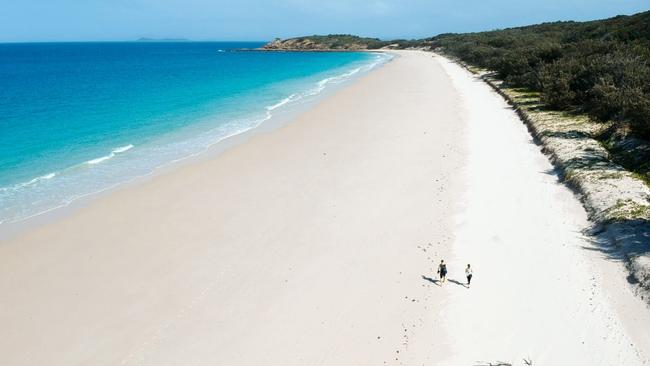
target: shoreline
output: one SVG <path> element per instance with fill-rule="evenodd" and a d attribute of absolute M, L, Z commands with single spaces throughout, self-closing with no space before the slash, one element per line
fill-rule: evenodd
<path fill-rule="evenodd" d="M 278 128 L 254 134 L 217 155 L 179 166 L 144 182 L 111 192 L 64 218 L 3 241 L 0 247 L 0 289 L 6 296 L 0 318 L 6 332 L 0 334 L 0 349 L 9 365 L 90 363 L 96 365 L 226 364 L 230 365 L 465 364 L 503 360 L 515 364 L 528 357 L 536 364 L 582 363 L 640 365 L 648 362 L 650 342 L 643 326 L 650 321 L 650 314 L 624 285 L 618 264 L 600 257 L 577 231 L 586 224 L 586 213 L 576 198 L 548 170 L 550 165 L 513 111 L 487 85 L 446 60 L 427 52 L 403 51 L 399 57 L 333 93 Z M 434 273 L 440 258 L 449 263 L 449 282 L 441 286 Z M 463 267 L 469 261 L 476 270 L 471 290 L 463 285 Z"/>
<path fill-rule="evenodd" d="M 438 72 L 428 55 L 415 54 L 400 58 L 350 84 L 279 129 L 257 135 L 213 158 L 187 165 L 137 185 L 113 192 L 59 221 L 30 231 L 0 245 L 0 287 L 8 297 L 1 320 L 11 338 L 0 337 L 0 348 L 10 364 L 70 364 L 82 359 L 93 364 L 149 364 L 214 362 L 228 364 L 304 364 L 304 360 L 324 360 L 332 365 L 370 358 L 377 364 L 394 358 L 393 345 L 404 352 L 403 322 L 416 326 L 433 299 L 421 275 L 430 273 L 430 263 L 415 246 L 432 244 L 435 237 L 449 238 L 446 210 L 431 210 L 430 202 L 440 202 L 441 208 L 454 202 L 449 194 L 429 190 L 429 182 L 450 175 L 460 162 L 458 154 L 448 154 L 441 138 L 459 138 L 456 124 L 441 124 L 435 134 L 428 115 L 455 103 L 444 80 L 434 83 Z M 413 331 L 432 334 L 434 323 L 428 323 Z M 452 109 L 438 117 L 457 120 Z M 396 117 L 409 122 L 395 129 Z M 422 105 L 433 94 L 434 104 Z M 408 213 L 416 215 L 410 220 L 401 219 Z M 410 313 L 416 303 L 419 311 Z"/>
<path fill-rule="evenodd" d="M 84 194 L 74 197 L 69 202 L 15 221 L 0 223 L 0 241 L 11 239 L 20 234 L 44 225 L 50 224 L 62 219 L 91 204 L 96 200 L 111 194 L 117 191 L 143 183 L 189 164 L 215 158 L 232 147 L 245 143 L 258 134 L 264 134 L 280 128 L 294 120 L 299 116 L 336 93 L 359 79 L 391 62 L 393 57 L 399 57 L 396 53 L 387 51 L 378 53 L 390 54 L 392 58 L 385 60 L 360 74 L 347 79 L 343 83 L 331 85 L 320 93 L 313 99 L 295 106 L 288 110 L 282 110 L 253 128 L 219 139 L 203 150 L 181 158 L 176 159 L 155 167 L 148 173 L 139 175 L 97 191 Z"/>

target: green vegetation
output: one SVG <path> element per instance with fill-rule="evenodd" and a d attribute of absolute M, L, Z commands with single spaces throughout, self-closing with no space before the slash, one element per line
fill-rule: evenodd
<path fill-rule="evenodd" d="M 614 121 L 613 128 L 627 131 L 645 139 L 650 138 L 650 11 L 633 15 L 588 22 L 559 22 L 478 33 L 458 34 L 444 34 L 422 41 L 435 49 L 439 49 L 473 66 L 492 70 L 510 86 L 526 88 L 540 93 L 540 99 L 548 107 L 572 112 L 585 113 L 597 121 Z"/>
<path fill-rule="evenodd" d="M 650 206 L 644 206 L 629 200 L 618 200 L 615 206 L 610 207 L 606 214 L 608 220 L 613 221 L 636 220 L 648 220 L 650 217 Z"/>
<path fill-rule="evenodd" d="M 375 38 L 362 37 L 346 34 L 332 34 L 328 35 L 317 35 L 307 36 L 285 39 L 277 39 L 264 46 L 263 49 L 278 50 L 286 50 L 290 49 L 299 50 L 353 50 L 368 49 L 393 48 L 405 49 L 426 46 L 422 40 L 405 40 L 401 39 L 397 40 L 386 41 Z"/>
<path fill-rule="evenodd" d="M 403 49 L 410 48 L 421 47 L 424 43 L 420 40 L 408 40 L 400 39 L 387 41 L 374 38 L 361 37 L 347 34 L 331 34 L 322 36 L 316 35 L 294 38 L 294 40 L 301 42 L 306 41 L 310 41 L 314 43 L 323 45 L 327 48 L 332 49 L 346 49 L 355 47 L 361 45 L 368 49 L 377 49 L 393 45 L 397 48 Z"/>
<path fill-rule="evenodd" d="M 293 38 L 283 40 L 278 39 L 263 46 L 263 49 L 272 50 L 293 50 L 316 51 L 339 50 L 350 50 L 377 49 L 386 46 L 389 42 L 380 40 L 376 38 L 368 38 L 345 34 L 331 34 L 329 35 L 316 35 Z"/>
<path fill-rule="evenodd" d="M 329 49 L 345 49 L 359 45 L 364 45 L 369 49 L 377 49 L 384 46 L 388 43 L 376 38 L 370 38 L 362 37 L 346 34 L 331 34 L 322 36 L 317 35 L 295 38 L 295 40 L 301 42 L 307 40 L 324 46 Z"/>

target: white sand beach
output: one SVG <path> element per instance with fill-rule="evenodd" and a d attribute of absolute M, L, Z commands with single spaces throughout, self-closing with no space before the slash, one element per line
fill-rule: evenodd
<path fill-rule="evenodd" d="M 259 133 L 218 155 L 180 166 L 96 199 L 61 218 L 0 242 L 0 365 L 489 365 L 500 361 L 522 366 L 527 358 L 535 365 L 642 365 L 650 363 L 650 310 L 628 287 L 622 265 L 604 258 L 581 232 L 589 223 L 577 198 L 556 179 L 552 167 L 505 101 L 461 67 L 428 52 L 404 52 L 386 65 L 348 85 L 278 129 Z M 434 270 L 441 259 L 448 261 L 450 281 L 440 287 Z M 470 262 L 475 271 L 471 288 L 465 288 L 463 269 Z"/>

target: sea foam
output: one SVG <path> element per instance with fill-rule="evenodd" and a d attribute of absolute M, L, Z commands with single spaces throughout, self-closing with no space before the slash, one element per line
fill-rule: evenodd
<path fill-rule="evenodd" d="M 85 164 L 92 165 L 98 164 L 113 158 L 114 157 L 118 154 L 120 154 L 129 150 L 133 148 L 135 146 L 131 144 L 113 149 L 108 155 L 86 161 Z"/>
<path fill-rule="evenodd" d="M 0 191 L 8 191 L 13 190 L 13 191 L 30 186 L 34 185 L 47 180 L 54 178 L 57 174 L 58 173 L 50 173 L 32 179 L 26 182 L 16 184 L 11 186 L 5 187 L 0 187 Z"/>

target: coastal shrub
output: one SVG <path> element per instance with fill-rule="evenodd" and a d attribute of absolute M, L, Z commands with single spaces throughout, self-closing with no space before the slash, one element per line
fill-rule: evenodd
<path fill-rule="evenodd" d="M 369 49 L 378 49 L 388 44 L 388 42 L 375 38 L 369 38 L 356 36 L 348 34 L 331 34 L 327 35 L 316 35 L 294 38 L 288 40 L 304 41 L 308 41 L 318 45 L 322 45 L 324 49 L 345 49 L 361 45 L 365 45 Z"/>
<path fill-rule="evenodd" d="M 573 77 L 581 65 L 574 61 L 562 60 L 542 67 L 540 71 L 540 87 L 541 91 L 540 95 L 542 102 L 552 107 L 562 109 L 569 109 L 572 105 L 575 98 L 575 94 L 572 88 Z"/>
<path fill-rule="evenodd" d="M 494 70 L 509 86 L 526 88 L 540 93 L 542 101 L 549 106 L 557 109 L 587 113 L 596 120 L 611 121 L 631 129 L 632 133 L 645 138 L 650 137 L 650 11 L 630 16 L 620 16 L 609 19 L 587 22 L 556 22 L 487 32 L 460 34 L 444 34 L 425 40 L 432 48 L 441 49 L 471 65 Z"/>

